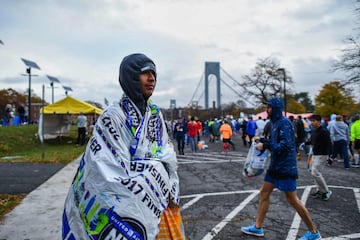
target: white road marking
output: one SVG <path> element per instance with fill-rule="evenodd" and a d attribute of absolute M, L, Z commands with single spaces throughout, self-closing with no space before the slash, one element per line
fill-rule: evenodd
<path fill-rule="evenodd" d="M 359 188 L 355 188 L 353 189 L 354 193 L 358 208 L 360 214 L 360 190 Z"/>
<path fill-rule="evenodd" d="M 297 238 L 297 234 L 302 220 L 300 216 L 299 216 L 297 212 L 295 215 L 289 231 L 286 239 L 289 240 L 293 240 Z M 311 189 L 310 185 L 309 187 L 308 185 L 307 188 L 306 186 L 302 195 L 301 200 L 304 205 L 306 205 L 306 202 L 309 196 Z"/>
<path fill-rule="evenodd" d="M 194 198 L 182 206 L 180 210 L 185 210 L 203 198 L 209 196 L 225 195 L 238 194 L 242 194 L 246 193 L 250 195 L 242 202 L 209 232 L 201 240 L 210 240 L 217 236 L 218 233 L 248 204 L 250 203 L 253 198 L 259 194 L 259 190 L 241 190 L 237 191 L 221 192 L 193 194 L 188 195 L 180 196 L 180 199 Z M 301 219 L 297 213 L 296 213 L 286 239 L 289 240 L 295 240 L 301 223 Z M 360 188 L 349 187 L 343 186 L 339 186 L 329 185 L 329 188 L 345 189 L 354 191 L 355 198 L 357 203 L 358 209 L 360 213 Z M 351 233 L 353 234 L 335 236 L 321 239 L 325 240 L 335 240 L 356 239 L 360 238 L 360 233 Z M 311 190 L 316 185 L 310 185 L 308 186 L 300 186 L 296 189 L 304 189 L 301 200 L 305 206 Z M 277 189 L 274 190 L 277 191 Z"/>
<path fill-rule="evenodd" d="M 200 195 L 196 197 L 185 204 L 180 208 L 181 211 L 186 209 L 195 203 L 203 197 L 203 195 Z"/>
<path fill-rule="evenodd" d="M 322 238 L 322 240 L 339 240 L 354 239 L 359 239 L 360 237 L 360 233 L 352 233 L 354 234 L 344 235 L 336 236 L 334 237 Z"/>
<path fill-rule="evenodd" d="M 222 229 L 224 227 L 247 205 L 251 200 L 257 196 L 259 192 L 254 192 L 251 194 L 243 201 L 232 211 L 218 224 L 209 232 L 201 239 L 203 240 L 210 240 L 218 234 Z"/>

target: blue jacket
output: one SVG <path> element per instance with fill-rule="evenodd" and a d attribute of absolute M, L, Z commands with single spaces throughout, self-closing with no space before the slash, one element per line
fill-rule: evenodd
<path fill-rule="evenodd" d="M 272 98 L 266 103 L 272 106 L 272 113 L 270 119 L 272 123 L 271 134 L 270 139 L 260 139 L 264 144 L 264 148 L 269 149 L 271 153 L 271 159 L 270 164 L 268 170 L 268 174 L 272 177 L 277 179 L 296 178 L 298 177 L 296 154 L 296 146 L 295 139 L 294 128 L 290 120 L 283 116 L 282 115 L 283 107 L 283 103 L 281 99 L 277 98 Z"/>
<path fill-rule="evenodd" d="M 256 122 L 253 120 L 249 120 L 246 126 L 246 134 L 247 134 L 251 136 L 255 136 L 257 127 Z"/>

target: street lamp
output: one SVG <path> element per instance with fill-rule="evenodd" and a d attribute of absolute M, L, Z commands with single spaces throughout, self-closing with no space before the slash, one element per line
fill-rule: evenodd
<path fill-rule="evenodd" d="M 286 111 L 287 113 L 286 107 L 287 103 L 286 98 L 286 72 L 284 68 L 281 68 L 277 69 L 278 74 L 279 73 L 282 73 L 284 85 L 283 92 L 284 106 L 284 110 L 285 116 L 286 118 Z"/>
<path fill-rule="evenodd" d="M 51 83 L 50 84 L 50 85 L 52 89 L 52 103 L 54 103 L 54 82 L 59 83 L 61 82 L 55 77 L 47 75 L 47 76 Z"/>
<path fill-rule="evenodd" d="M 41 70 L 40 68 L 35 62 L 21 58 L 21 59 L 27 67 L 26 70 L 27 73 L 29 78 L 29 82 L 28 97 L 28 126 L 31 122 L 31 76 L 38 76 L 36 75 L 32 75 L 31 72 L 31 68 L 35 68 L 36 69 Z"/>
<path fill-rule="evenodd" d="M 73 91 L 71 87 L 67 86 L 64 86 L 63 84 L 63 88 L 65 91 L 66 98 L 68 96 L 68 92 L 71 91 Z"/>

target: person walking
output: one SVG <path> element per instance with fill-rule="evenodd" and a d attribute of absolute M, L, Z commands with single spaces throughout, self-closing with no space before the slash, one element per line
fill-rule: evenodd
<path fill-rule="evenodd" d="M 19 105 L 17 110 L 19 115 L 20 121 L 20 125 L 22 125 L 25 121 L 25 107 L 23 103 L 19 103 L 21 104 Z"/>
<path fill-rule="evenodd" d="M 333 145 L 333 153 L 332 157 L 328 160 L 328 164 L 330 165 L 333 163 L 333 159 L 339 154 L 343 155 L 344 162 L 344 166 L 345 170 L 350 168 L 349 153 L 348 145 L 349 145 L 350 138 L 348 125 L 344 122 L 342 116 L 337 114 L 335 123 L 331 125 L 330 129 L 330 133 L 331 141 Z"/>
<path fill-rule="evenodd" d="M 246 129 L 245 131 L 248 136 L 249 141 L 253 140 L 252 139 L 256 134 L 257 127 L 256 122 L 252 119 L 254 118 L 250 116 L 248 119 L 247 126 L 246 124 Z M 250 142 L 249 144 L 249 148 L 251 146 Z"/>
<path fill-rule="evenodd" d="M 299 148 L 300 145 L 304 143 L 305 143 L 305 130 L 303 120 L 301 115 L 298 115 L 298 117 L 296 121 L 295 120 L 296 130 L 296 135 L 295 133 L 296 139 L 296 146 L 297 156 L 297 160 L 301 160 L 301 154 Z"/>
<path fill-rule="evenodd" d="M 234 151 L 235 149 L 235 145 L 231 140 L 233 133 L 231 126 L 229 124 L 227 119 L 224 119 L 224 123 L 222 124 L 220 128 L 220 132 L 222 136 L 223 143 L 229 143 Z"/>
<path fill-rule="evenodd" d="M 359 162 L 360 144 L 360 116 L 358 115 L 356 115 L 354 119 L 355 120 L 352 125 L 351 128 L 351 140 L 353 143 L 353 149 L 354 153 L 353 158 L 354 156 L 354 162 L 353 167 L 359 168 Z"/>
<path fill-rule="evenodd" d="M 76 145 L 80 145 L 79 144 L 83 146 L 85 143 L 86 132 L 87 122 L 87 117 L 82 113 L 84 112 L 80 112 L 80 113 L 77 118 L 77 122 L 78 136 L 77 138 Z"/>
<path fill-rule="evenodd" d="M 271 98 L 267 103 L 266 111 L 270 118 L 272 125 L 270 139 L 260 138 L 260 142 L 256 146 L 257 150 L 263 151 L 269 149 L 271 153 L 271 158 L 269 167 L 265 175 L 264 182 L 260 190 L 260 196 L 257 216 L 255 223 L 249 226 L 241 228 L 242 233 L 249 235 L 260 237 L 264 237 L 263 223 L 270 204 L 270 196 L 274 189 L 277 188 L 285 194 L 287 202 L 294 208 L 306 225 L 308 230 L 300 240 L 316 240 L 321 239 L 320 233 L 313 222 L 307 209 L 298 197 L 296 191 L 297 185 L 296 180 L 298 176 L 296 154 L 296 149 L 294 129 L 291 122 L 287 118 L 282 115 L 284 105 L 282 100 L 278 98 Z"/>
<path fill-rule="evenodd" d="M 132 54 L 125 57 L 120 64 L 119 82 L 124 93 L 120 100 L 106 108 L 97 121 L 91 138 L 85 152 L 81 158 L 80 165 L 68 193 L 65 203 L 62 219 L 62 239 L 171 239 L 184 240 L 185 236 L 181 229 L 181 223 L 179 203 L 179 181 L 177 173 L 177 161 L 176 154 L 167 131 L 164 119 L 159 107 L 152 103 L 150 99 L 157 83 L 156 67 L 153 61 L 143 54 Z M 172 238 L 167 233 L 167 227 L 171 215 L 179 221 L 172 220 Z"/>
<path fill-rule="evenodd" d="M 180 116 L 177 120 L 177 121 L 174 126 L 174 132 L 175 138 L 177 142 L 177 146 L 179 155 L 184 155 L 184 151 L 185 139 L 186 130 L 185 119 L 184 119 L 181 117 Z"/>
<path fill-rule="evenodd" d="M 247 147 L 248 144 L 247 139 L 246 129 L 247 125 L 247 120 L 244 118 L 241 123 L 241 132 L 242 136 L 241 137 L 243 142 L 243 146 L 246 147 Z M 249 145 L 251 145 L 250 142 Z"/>
<path fill-rule="evenodd" d="M 332 193 L 329 189 L 325 180 L 320 170 L 323 163 L 327 161 L 332 151 L 332 146 L 331 141 L 330 134 L 326 127 L 321 125 L 321 116 L 315 114 L 310 117 L 311 123 L 314 129 L 313 129 L 310 142 L 311 144 L 310 152 L 308 157 L 308 161 L 310 164 L 310 171 L 315 183 L 318 189 L 310 195 L 315 198 L 319 198 L 325 201 L 329 200 Z"/>
<path fill-rule="evenodd" d="M 190 142 L 191 151 L 194 153 L 195 152 L 197 152 L 198 148 L 198 135 L 200 127 L 198 123 L 195 121 L 195 117 L 193 116 L 191 116 L 190 120 L 187 124 L 188 135 Z"/>
<path fill-rule="evenodd" d="M 214 142 L 217 143 L 219 141 L 220 137 L 220 129 L 221 125 L 218 119 L 216 118 L 215 118 L 213 123 L 212 126 L 212 130 L 214 137 Z"/>
<path fill-rule="evenodd" d="M 262 137 L 264 128 L 266 124 L 266 119 L 262 119 L 261 115 L 260 117 L 259 115 L 258 120 L 256 120 L 256 133 L 255 135 L 259 137 Z"/>

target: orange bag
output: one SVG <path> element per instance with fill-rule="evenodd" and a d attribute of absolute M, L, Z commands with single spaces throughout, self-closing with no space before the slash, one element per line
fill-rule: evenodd
<path fill-rule="evenodd" d="M 185 236 L 181 217 L 179 205 L 174 207 L 168 207 L 162 214 L 160 222 L 160 229 L 158 234 L 156 238 L 158 240 L 185 240 Z"/>

